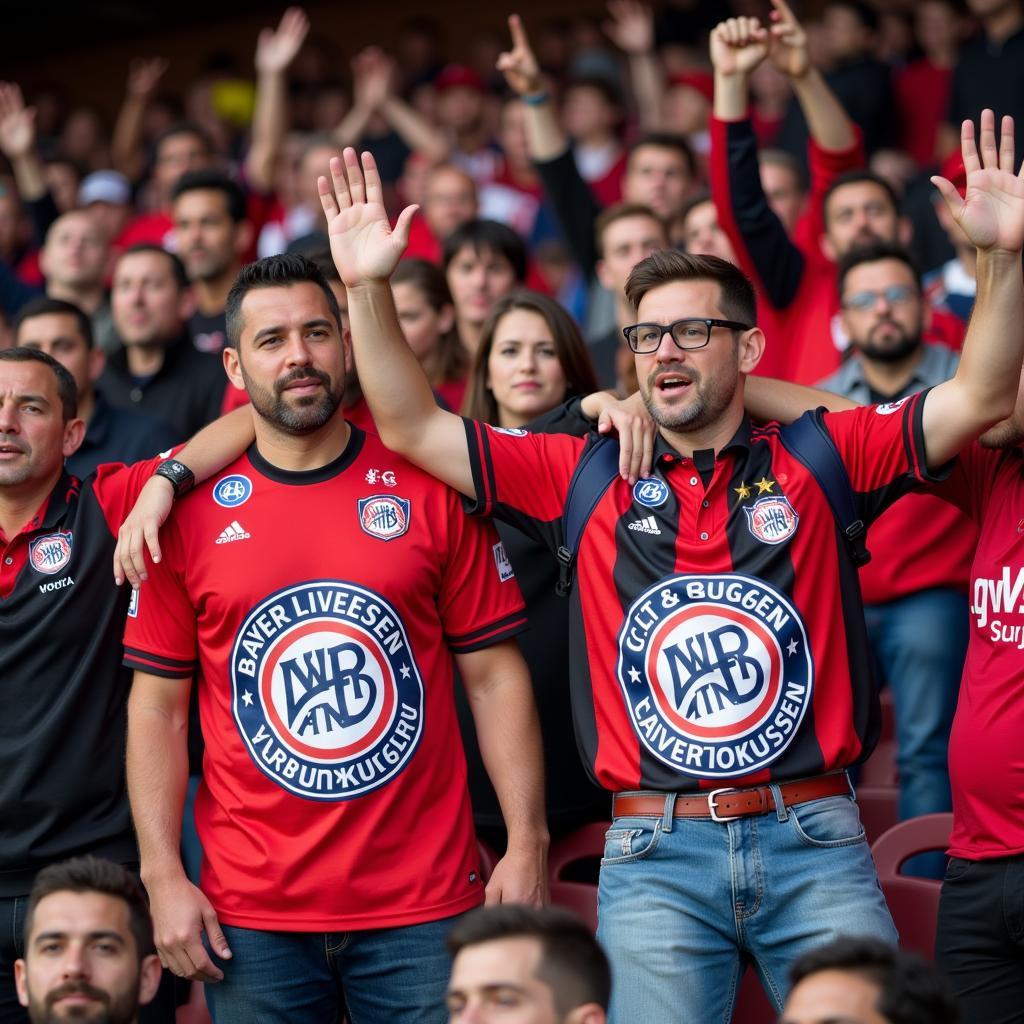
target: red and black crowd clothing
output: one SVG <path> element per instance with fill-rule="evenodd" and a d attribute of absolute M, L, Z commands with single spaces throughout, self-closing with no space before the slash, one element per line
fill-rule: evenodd
<path fill-rule="evenodd" d="M 597 504 L 580 544 L 570 610 L 574 722 L 580 749 L 594 779 L 610 790 L 686 791 L 794 779 L 845 768 L 869 755 L 877 739 L 879 718 L 856 571 L 846 554 L 824 494 L 806 469 L 781 444 L 777 423 L 756 428 L 746 421 L 717 457 L 709 449 L 684 458 L 659 438 L 652 475 L 633 486 L 617 477 Z M 562 515 L 571 478 L 588 440 L 505 430 L 466 420 L 466 430 L 477 498 L 471 510 L 504 519 L 556 550 L 562 542 Z M 861 516 L 868 522 L 927 475 L 921 420 L 923 395 L 894 404 L 821 416 L 847 467 Z"/>

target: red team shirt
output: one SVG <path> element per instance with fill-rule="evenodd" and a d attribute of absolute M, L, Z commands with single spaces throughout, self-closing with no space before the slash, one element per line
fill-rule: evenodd
<path fill-rule="evenodd" d="M 254 448 L 182 501 L 164 531 L 164 560 L 152 569 L 126 633 L 126 663 L 136 669 L 169 677 L 196 678 L 206 752 L 195 817 L 204 852 L 202 887 L 225 923 L 257 929 L 325 931 L 402 926 L 451 916 L 482 902 L 483 893 L 452 690 L 452 653 L 471 652 L 512 636 L 525 626 L 522 599 L 494 529 L 465 517 L 455 493 L 384 448 L 377 438 L 353 427 L 349 444 L 339 459 L 317 471 L 287 473 L 266 463 Z"/>
<path fill-rule="evenodd" d="M 952 476 L 935 491 L 958 505 L 979 524 L 979 540 L 971 571 L 971 629 L 967 657 L 949 745 L 949 770 L 955 819 L 949 854 L 973 860 L 1015 855 L 1024 852 L 1024 591 L 1024 454 L 1019 447 L 1005 451 L 988 450 L 974 445 L 962 452 Z"/>
<path fill-rule="evenodd" d="M 781 445 L 777 423 L 755 428 L 747 422 L 716 458 L 710 450 L 685 459 L 658 438 L 653 475 L 632 486 L 616 477 L 592 514 L 578 551 L 576 584 L 571 594 L 573 707 L 580 748 L 595 780 L 612 791 L 646 789 L 677 791 L 801 778 L 846 767 L 868 755 L 877 740 L 879 715 L 855 567 L 846 557 L 826 498 L 806 469 Z M 562 543 L 562 511 L 572 474 L 587 441 L 576 438 L 505 431 L 467 420 L 466 429 L 478 500 L 473 511 L 492 512 L 554 548 Z M 822 416 L 849 472 L 859 510 L 866 522 L 926 475 L 921 424 L 922 394 L 893 404 Z"/>

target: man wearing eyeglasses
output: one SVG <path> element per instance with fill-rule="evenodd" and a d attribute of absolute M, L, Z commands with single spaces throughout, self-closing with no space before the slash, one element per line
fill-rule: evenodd
<path fill-rule="evenodd" d="M 610 954 L 614 977 L 610 1022 L 729 1020 L 741 971 L 753 961 L 777 1009 L 786 995 L 788 966 L 799 954 L 845 933 L 897 942 L 844 770 L 868 756 L 877 739 L 879 717 L 856 573 L 820 485 L 781 441 L 777 424 L 755 427 L 743 413 L 744 388 L 764 349 L 752 285 L 733 265 L 714 257 L 660 251 L 639 262 L 625 288 L 639 322 L 626 328 L 644 401 L 658 428 L 651 463 L 643 479 L 614 479 L 595 503 L 579 546 L 570 609 L 571 680 L 577 743 L 595 780 L 615 793 L 612 828 L 606 835 L 599 887 L 599 938 Z M 390 228 L 373 159 L 348 150 L 319 182 L 335 263 L 348 290 L 355 354 L 368 403 L 384 443 L 465 495 L 473 511 L 498 515 L 556 550 L 566 542 L 562 519 L 575 472 L 591 440 L 497 429 L 441 411 L 400 329 L 387 281 L 406 243 L 413 207 Z M 968 201 L 943 179 L 935 179 L 945 200 L 979 249 L 979 292 L 961 365 L 953 380 L 899 402 L 819 416 L 844 461 L 860 517 L 867 522 L 1014 408 L 1024 337 L 1024 290 L 1019 264 L 1024 240 L 1024 179 L 1013 174 L 1012 121 L 1005 118 L 998 148 L 992 111 L 984 112 L 979 157 L 970 122 L 963 129 Z"/>
<path fill-rule="evenodd" d="M 870 540 L 872 559 L 859 573 L 871 646 L 881 681 L 890 688 L 894 699 L 901 819 L 952 809 L 946 754 L 968 639 L 968 580 L 978 532 L 970 519 L 954 506 L 929 494 L 913 494 L 886 510 L 872 526 Z M 960 357 L 946 346 L 923 342 L 926 314 L 919 273 L 906 249 L 881 242 L 849 251 L 839 263 L 838 284 L 843 328 L 850 340 L 852 353 L 840 369 L 818 385 L 864 405 L 896 402 L 953 377 Z M 934 853 L 911 859 L 904 870 L 941 877 L 945 857 Z"/>

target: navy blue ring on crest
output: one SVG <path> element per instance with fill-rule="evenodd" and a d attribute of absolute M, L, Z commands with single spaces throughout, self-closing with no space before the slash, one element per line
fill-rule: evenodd
<path fill-rule="evenodd" d="M 666 483 L 657 477 L 647 477 L 637 481 L 633 489 L 633 497 L 636 502 L 648 508 L 658 508 L 665 504 L 669 496 L 669 489 Z"/>
<path fill-rule="evenodd" d="M 406 767 L 423 734 L 424 686 L 404 626 L 395 608 L 379 593 L 346 581 L 317 579 L 275 591 L 252 609 L 238 629 L 230 658 L 233 718 L 255 766 L 274 783 L 305 799 L 332 802 L 350 800 L 385 785 Z"/>
<path fill-rule="evenodd" d="M 213 496 L 216 503 L 225 508 L 234 508 L 244 503 L 251 495 L 253 487 L 251 481 L 247 476 L 240 474 L 232 474 L 221 479 L 214 485 Z"/>
<path fill-rule="evenodd" d="M 781 757 L 797 733 L 813 695 L 814 665 L 804 624 L 788 598 L 762 579 L 736 574 L 666 576 L 645 590 L 628 609 L 619 633 L 617 675 L 632 723 L 642 747 L 654 758 L 683 775 L 701 778 L 735 778 L 763 769 Z"/>

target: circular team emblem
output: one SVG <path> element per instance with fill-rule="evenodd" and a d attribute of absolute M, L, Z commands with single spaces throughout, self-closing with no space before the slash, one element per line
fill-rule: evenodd
<path fill-rule="evenodd" d="M 645 749 L 661 762 L 683 774 L 704 778 L 733 777 L 757 771 L 774 761 L 793 740 L 810 702 L 813 685 L 813 666 L 804 625 L 790 602 L 769 584 L 751 577 L 736 575 L 684 575 L 663 579 L 641 594 L 628 611 L 619 635 L 618 676 L 635 729 Z"/>
<path fill-rule="evenodd" d="M 72 533 L 69 531 L 52 534 L 37 538 L 31 542 L 29 549 L 29 560 L 33 568 L 38 572 L 50 575 L 56 574 L 65 568 L 70 561 L 72 552 Z"/>
<path fill-rule="evenodd" d="M 890 415 L 900 410 L 909 399 L 910 395 L 897 401 L 876 405 L 875 410 L 876 414 L 881 415 Z"/>
<path fill-rule="evenodd" d="M 409 500 L 390 495 L 377 495 L 358 500 L 358 511 L 361 528 L 368 534 L 385 541 L 396 539 L 407 532 L 409 525 L 411 504 Z"/>
<path fill-rule="evenodd" d="M 778 545 L 792 537 L 796 530 L 799 519 L 798 515 L 787 498 L 781 495 L 758 498 L 751 506 L 743 506 L 750 532 L 757 540 L 770 545 Z"/>
<path fill-rule="evenodd" d="M 223 478 L 213 487 L 213 496 L 216 503 L 226 508 L 234 508 L 244 503 L 252 494 L 252 484 L 249 478 L 240 474 L 234 474 Z"/>
<path fill-rule="evenodd" d="M 657 478 L 642 478 L 634 485 L 633 494 L 634 500 L 645 507 L 657 508 L 665 504 L 669 495 L 669 489 L 663 481 Z"/>
<path fill-rule="evenodd" d="M 423 684 L 399 615 L 380 594 L 344 581 L 313 581 L 279 591 L 253 609 L 238 630 L 231 656 L 232 701 L 234 718 L 255 765 L 274 782 L 301 797 L 323 801 L 348 800 L 379 788 L 403 770 L 421 738 L 423 725 Z"/>
<path fill-rule="evenodd" d="M 528 431 L 522 428 L 513 428 L 491 427 L 494 432 L 510 436 L 520 437 L 528 435 Z"/>

